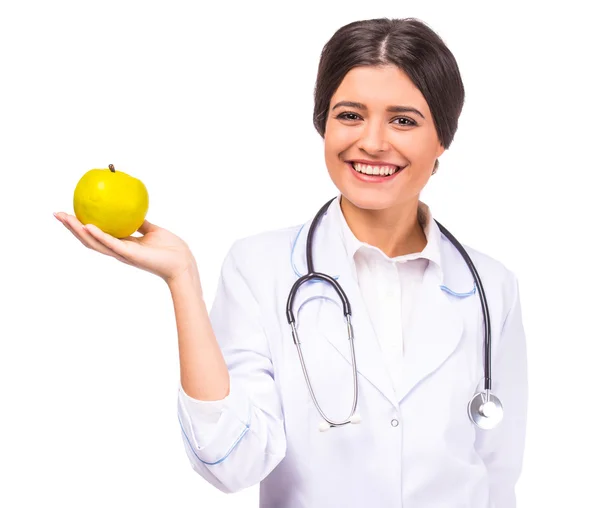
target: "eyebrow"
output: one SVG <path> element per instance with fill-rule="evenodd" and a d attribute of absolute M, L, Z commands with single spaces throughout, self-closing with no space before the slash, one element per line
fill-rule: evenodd
<path fill-rule="evenodd" d="M 396 106 L 389 106 L 386 110 L 387 112 L 398 113 L 413 113 L 418 115 L 425 119 L 424 115 L 419 111 L 413 107 L 405 106 Z M 357 109 L 361 110 L 365 110 L 368 108 L 363 104 L 358 102 L 346 101 L 341 101 L 336 104 L 332 109 L 332 111 L 339 107 L 348 107 Z"/>

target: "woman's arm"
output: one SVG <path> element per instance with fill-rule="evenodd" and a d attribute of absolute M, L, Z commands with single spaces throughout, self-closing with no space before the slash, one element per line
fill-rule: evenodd
<path fill-rule="evenodd" d="M 272 471 L 285 455 L 286 443 L 281 404 L 273 377 L 273 365 L 258 303 L 235 259 L 237 242 L 226 256 L 209 320 L 194 271 L 187 281 L 181 280 L 173 287 L 179 334 L 182 388 L 178 400 L 178 414 L 187 455 L 194 470 L 223 492 L 235 492 L 259 483 Z"/>
<path fill-rule="evenodd" d="M 230 388 L 230 382 L 228 370 L 213 330 L 203 296 L 200 279 L 195 261 L 191 259 L 189 269 L 177 276 L 175 280 L 169 281 L 168 285 L 173 300 L 178 336 L 181 387 L 192 398 L 206 401 L 219 400 L 228 395 Z"/>

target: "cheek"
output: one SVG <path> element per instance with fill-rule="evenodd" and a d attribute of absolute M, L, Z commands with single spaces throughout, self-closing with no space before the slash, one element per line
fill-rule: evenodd
<path fill-rule="evenodd" d="M 394 151 L 400 154 L 414 164 L 416 164 L 424 156 L 423 148 L 424 138 L 422 133 L 417 132 L 417 129 L 410 131 L 402 131 L 393 133 L 390 138 L 390 143 Z"/>
<path fill-rule="evenodd" d="M 334 162 L 340 159 L 340 153 L 342 150 L 340 147 L 340 143 L 335 134 L 331 132 L 327 132 L 324 139 L 324 144 L 325 156 L 327 163 Z"/>
<path fill-rule="evenodd" d="M 414 166 L 428 166 L 435 157 L 436 150 L 438 145 L 437 134 L 424 130 L 415 129 L 411 131 L 404 132 L 397 139 L 395 145 L 398 151 L 406 156 Z"/>
<path fill-rule="evenodd" d="M 342 129 L 336 128 L 334 124 L 332 127 L 329 127 L 325 134 L 324 141 L 325 156 L 328 163 L 336 164 L 337 163 L 342 164 L 342 160 L 345 153 L 352 145 L 354 141 L 352 133 L 347 129 Z"/>
<path fill-rule="evenodd" d="M 430 153 L 421 146 L 420 149 L 405 150 L 404 153 L 410 162 L 410 166 L 407 169 L 406 180 L 411 187 L 420 188 L 424 187 L 430 178 L 434 162 Z"/>

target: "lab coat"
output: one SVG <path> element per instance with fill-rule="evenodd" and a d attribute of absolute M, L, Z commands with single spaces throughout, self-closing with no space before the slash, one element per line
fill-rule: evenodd
<path fill-rule="evenodd" d="M 223 492 L 235 492 L 259 483 L 261 508 L 367 507 L 438 508 L 511 508 L 515 506 L 515 485 L 521 470 L 525 433 L 527 396 L 526 351 L 517 280 L 512 272 L 492 258 L 465 246 L 479 272 L 490 308 L 493 391 L 502 401 L 506 415 L 494 430 L 480 430 L 468 419 L 467 404 L 476 391 L 483 390 L 483 317 L 472 275 L 462 257 L 433 222 L 433 234 L 440 235 L 441 270 L 431 262 L 426 270 L 410 324 L 411 346 L 406 351 L 399 392 L 395 391 L 365 306 L 345 252 L 340 231 L 326 213 L 318 228 L 313 242 L 315 270 L 335 276 L 351 301 L 359 388 L 358 409 L 362 422 L 319 432 L 320 417 L 309 394 L 285 312 L 289 291 L 299 274 L 307 273 L 305 254 L 309 222 L 302 226 L 273 231 L 236 241 L 226 257 L 210 317 L 230 372 L 231 391 L 214 431 L 199 444 L 203 426 L 179 399 L 178 413 L 185 450 L 194 471 Z M 339 297 L 330 286 L 319 282 L 302 285 L 293 306 L 307 367 L 319 403 L 330 419 L 346 419 L 353 400 L 351 359 L 345 322 Z"/>

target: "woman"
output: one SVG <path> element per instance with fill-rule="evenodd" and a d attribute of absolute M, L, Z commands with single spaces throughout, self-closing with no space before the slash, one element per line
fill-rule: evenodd
<path fill-rule="evenodd" d="M 470 271 L 460 253 L 442 233 L 419 196 L 454 137 L 465 94 L 456 61 L 441 39 L 423 23 L 413 19 L 379 19 L 352 23 L 339 29 L 323 49 L 315 89 L 314 125 L 324 140 L 326 167 L 341 195 L 330 203 L 315 232 L 313 247 L 315 270 L 333 276 L 351 301 L 358 375 L 358 405 L 353 424 L 338 426 L 326 432 L 307 386 L 284 308 L 292 285 L 309 270 L 305 254 L 309 224 L 266 233 L 236 241 L 226 258 L 209 320 L 195 259 L 183 240 L 146 220 L 140 230 L 144 237 L 118 240 L 90 225 L 84 227 L 72 216 L 62 213 L 56 216 L 87 246 L 162 277 L 167 283 L 173 297 L 179 341 L 181 380 L 178 411 L 185 449 L 194 470 L 222 491 L 233 492 L 261 482 L 261 507 L 369 506 L 506 508 L 515 506 L 514 487 L 520 473 L 524 442 L 527 395 L 526 352 L 516 277 L 500 263 L 470 248 L 466 248 L 481 276 L 490 308 L 494 392 L 502 401 L 506 416 L 494 430 L 481 430 L 467 417 L 467 403 L 483 386 L 483 315 Z M 317 282 L 300 286 L 292 306 L 302 350 L 316 399 L 329 419 L 344 420 L 354 402 L 354 382 L 346 323 L 338 293 L 329 285 Z"/>

